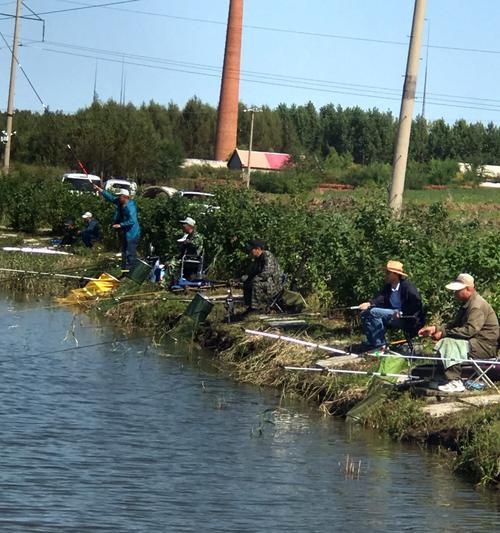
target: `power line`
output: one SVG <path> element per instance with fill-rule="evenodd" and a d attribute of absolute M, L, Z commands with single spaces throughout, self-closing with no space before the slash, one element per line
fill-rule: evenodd
<path fill-rule="evenodd" d="M 307 36 L 325 38 L 391 45 L 404 46 L 408 46 L 408 41 L 401 41 L 337 34 L 315 32 L 268 26 L 252 25 L 243 24 L 243 28 L 258 30 Z M 211 19 L 172 15 L 166 13 L 107 6 L 104 8 L 107 9 L 135 14 L 165 18 L 184 21 L 226 26 L 228 21 L 223 21 Z M 494 54 L 496 55 L 500 54 L 500 50 L 465 47 L 461 47 L 445 45 L 428 45 L 432 49 L 447 50 L 459 52 Z M 61 0 L 65 2 L 88 6 L 82 2 L 73 2 L 69 0 Z"/>
<path fill-rule="evenodd" d="M 275 74 L 258 71 L 244 70 L 243 74 L 252 78 L 263 78 L 268 80 L 285 81 L 297 84 L 303 84 L 363 91 L 365 96 L 378 95 L 385 92 L 387 96 L 393 96 L 399 99 L 400 89 L 395 89 L 373 85 L 357 84 L 336 81 Z M 95 48 L 81 46 L 68 43 L 53 42 L 49 41 L 48 45 L 97 54 L 113 56 L 121 59 L 125 57 L 136 60 L 170 65 L 215 73 L 219 75 L 222 67 L 198 63 L 179 61 L 163 58 Z M 435 105 L 441 102 L 448 103 L 481 105 L 493 108 L 496 107 L 496 103 L 500 103 L 500 99 L 495 99 L 438 93 L 427 93 L 433 97 Z M 190 70 L 189 73 L 197 73 Z"/>
<path fill-rule="evenodd" d="M 14 53 L 8 42 L 2 32 L 0 32 L 0 36 L 4 42 L 6 46 L 14 58 L 15 61 L 28 83 L 39 101 L 44 109 L 48 109 L 46 105 L 37 91 L 26 72 L 20 63 L 17 57 Z"/>
<path fill-rule="evenodd" d="M 121 4 L 125 4 L 137 2 L 142 0 L 121 0 L 117 1 L 109 2 L 102 4 L 92 4 L 94 5 L 86 4 L 78 7 L 61 9 L 35 13 L 33 14 L 39 17 L 41 15 L 47 15 L 63 13 L 90 9 L 97 8 L 109 8 L 113 6 Z M 4 18 L 0 20 L 5 20 L 15 16 L 7 13 L 0 13 Z M 31 20 L 39 20 L 34 18 L 26 16 L 21 16 L 20 18 Z"/>
<path fill-rule="evenodd" d="M 270 86 L 292 88 L 328 93 L 374 98 L 384 100 L 399 101 L 400 98 L 387 95 L 373 94 L 343 90 L 337 90 L 320 87 L 305 83 L 301 84 L 284 83 L 242 77 L 241 81 L 266 85 Z M 167 66 L 155 65 L 133 61 L 125 61 L 125 64 L 140 67 L 159 70 L 164 70 L 184 73 L 207 77 L 220 78 L 220 73 L 203 72 L 190 70 L 186 68 L 176 68 Z M 476 110 L 500 112 L 500 106 L 486 105 L 479 105 L 473 106 L 460 103 L 453 103 L 453 100 L 445 100 L 441 101 L 432 99 L 427 101 L 428 104 L 446 107 Z M 120 59 L 109 58 L 86 54 L 81 54 L 73 52 L 43 48 L 42 50 L 53 53 L 104 61 L 115 63 L 122 63 Z"/>

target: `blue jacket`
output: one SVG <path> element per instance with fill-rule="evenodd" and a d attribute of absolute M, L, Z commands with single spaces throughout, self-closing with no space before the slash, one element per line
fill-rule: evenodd
<path fill-rule="evenodd" d="M 110 192 L 105 190 L 101 193 L 104 199 L 114 204 L 116 208 L 115 210 L 113 222 L 115 224 L 120 224 L 125 238 L 127 240 L 135 239 L 140 237 L 140 227 L 138 218 L 136 202 L 133 200 L 129 200 L 126 206 L 121 206 L 119 202 L 119 198 L 115 196 Z"/>
<path fill-rule="evenodd" d="M 98 222 L 94 219 L 92 219 L 88 224 L 82 231 L 82 234 L 86 234 L 87 235 L 92 239 L 97 241 L 101 239 L 101 235 L 100 228 Z"/>

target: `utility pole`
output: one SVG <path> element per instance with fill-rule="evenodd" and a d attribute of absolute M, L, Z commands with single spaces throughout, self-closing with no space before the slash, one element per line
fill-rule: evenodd
<path fill-rule="evenodd" d="M 394 151 L 392 181 L 389 197 L 389 205 L 397 216 L 401 211 L 410 138 L 417 82 L 417 77 L 420 58 L 420 53 L 425 14 L 426 0 L 415 0 L 415 3 L 412 26 L 404 85 L 399 119 L 398 134 Z"/>
<path fill-rule="evenodd" d="M 12 136 L 13 124 L 14 102 L 15 82 L 17 67 L 17 52 L 19 39 L 20 19 L 21 14 L 22 0 L 17 0 L 16 9 L 14 33 L 11 62 L 10 80 L 9 89 L 7 111 L 6 141 L 4 153 L 4 163 L 3 170 L 5 174 L 9 174 L 10 162 L 11 142 Z"/>
<path fill-rule="evenodd" d="M 427 90 L 428 68 L 429 55 L 430 35 L 430 31 L 431 23 L 430 19 L 426 19 L 427 21 L 427 35 L 426 58 L 425 66 L 424 85 L 423 95 L 422 108 L 422 113 L 421 111 L 422 118 L 425 118 L 426 99 L 427 95 Z"/>
<path fill-rule="evenodd" d="M 251 121 L 250 132 L 249 147 L 247 164 L 246 181 L 246 187 L 249 188 L 250 186 L 251 162 L 251 158 L 253 145 L 253 141 L 254 123 L 255 113 L 261 112 L 261 109 L 255 108 L 251 108 L 249 109 L 245 109 L 244 112 L 249 112 L 251 115 Z"/>

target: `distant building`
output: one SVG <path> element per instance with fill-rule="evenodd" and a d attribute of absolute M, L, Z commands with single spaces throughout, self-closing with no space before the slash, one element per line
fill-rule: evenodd
<path fill-rule="evenodd" d="M 262 171 L 277 171 L 282 170 L 285 166 L 291 162 L 291 155 L 282 153 L 251 151 L 250 163 L 251 169 Z M 228 162 L 227 165 L 230 169 L 237 170 L 243 170 L 248 168 L 249 151 L 245 150 L 236 149 L 233 153 Z"/>
<path fill-rule="evenodd" d="M 486 178 L 500 178 L 500 166 L 494 165 L 479 165 L 477 168 L 478 175 L 480 175 Z M 458 164 L 460 173 L 464 173 L 471 170 L 472 170 L 472 164 L 459 162 Z"/>
<path fill-rule="evenodd" d="M 206 166 L 217 169 L 222 168 L 227 168 L 228 165 L 227 161 L 212 160 L 200 159 L 185 159 L 180 168 L 187 168 L 195 166 Z"/>

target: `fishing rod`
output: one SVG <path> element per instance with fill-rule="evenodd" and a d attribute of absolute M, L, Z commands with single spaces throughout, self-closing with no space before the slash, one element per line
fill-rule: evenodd
<path fill-rule="evenodd" d="M 83 276 L 79 276 L 67 274 L 63 274 L 46 272 L 42 272 L 25 270 L 4 268 L 0 268 L 0 272 L 22 273 L 23 274 L 38 275 L 54 277 L 72 279 L 82 280 L 89 281 L 96 281 L 98 278 L 92 278 Z"/>
<path fill-rule="evenodd" d="M 87 178 L 90 184 L 94 187 L 95 187 L 95 183 L 93 182 L 89 176 L 89 173 L 86 168 L 83 164 L 77 157 L 70 144 L 67 144 L 67 147 L 70 151 L 80 168 L 83 171 Z"/>
<path fill-rule="evenodd" d="M 346 374 L 355 375 L 375 376 L 384 377 L 392 377 L 410 379 L 421 379 L 415 377 L 404 374 L 397 374 L 380 372 L 376 372 L 356 370 L 351 370 L 331 368 L 304 367 L 288 366 L 283 366 L 283 369 L 289 371 L 303 371 L 305 372 L 330 373 Z"/>
<path fill-rule="evenodd" d="M 437 362 L 442 361 L 442 358 L 438 357 L 423 356 L 413 355 L 403 355 L 396 352 L 390 353 L 382 353 L 374 354 L 374 357 L 386 357 L 401 358 L 409 360 L 425 360 Z M 456 364 L 466 363 L 473 361 L 479 364 L 486 364 L 495 366 L 500 365 L 500 361 L 496 360 L 463 359 L 456 362 Z"/>
<path fill-rule="evenodd" d="M 283 341 L 292 343 L 311 348 L 318 349 L 329 352 L 344 355 L 353 355 L 348 352 L 343 350 L 336 349 L 322 344 L 314 343 L 291 337 L 265 332 L 255 330 L 245 329 L 244 332 L 250 335 L 254 335 Z"/>

